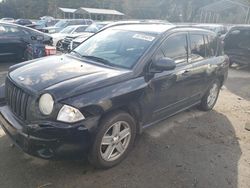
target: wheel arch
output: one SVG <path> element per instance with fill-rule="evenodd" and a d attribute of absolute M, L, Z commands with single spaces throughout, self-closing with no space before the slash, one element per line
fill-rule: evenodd
<path fill-rule="evenodd" d="M 99 123 L 100 124 L 103 119 L 112 114 L 120 111 L 123 112 L 127 113 L 134 119 L 136 126 L 136 130 L 137 134 L 141 134 L 142 130 L 141 116 L 142 114 L 140 106 L 138 103 L 134 102 L 132 104 L 132 102 L 128 104 L 124 104 L 120 106 L 115 107 L 110 110 L 103 113 L 100 118 Z"/>

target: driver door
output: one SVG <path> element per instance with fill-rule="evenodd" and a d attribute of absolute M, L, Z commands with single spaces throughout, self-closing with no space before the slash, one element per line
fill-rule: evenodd
<path fill-rule="evenodd" d="M 168 71 L 164 71 L 160 73 L 155 73 L 153 78 L 150 84 L 155 94 L 155 99 L 153 107 L 153 111 L 151 121 L 155 121 L 159 120 L 176 113 L 181 110 L 190 105 L 190 84 L 192 84 L 189 79 L 191 75 L 192 71 L 192 66 L 188 62 L 188 55 L 189 51 L 188 42 L 188 33 L 184 32 L 180 32 L 172 35 L 166 39 L 156 53 L 153 61 L 156 61 L 161 58 L 166 57 L 173 59 L 176 63 L 176 69 Z"/>

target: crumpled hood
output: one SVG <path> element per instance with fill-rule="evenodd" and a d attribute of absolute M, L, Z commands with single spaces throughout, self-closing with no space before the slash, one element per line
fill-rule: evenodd
<path fill-rule="evenodd" d="M 84 62 L 70 55 L 63 55 L 61 56 L 53 56 L 36 60 L 10 71 L 9 75 L 12 80 L 17 84 L 37 94 L 45 91 L 53 93 L 59 99 L 71 96 L 76 94 L 83 93 L 92 89 L 105 86 L 105 84 L 111 84 L 116 82 L 132 71 L 114 69 L 106 67 L 100 66 L 95 65 Z"/>

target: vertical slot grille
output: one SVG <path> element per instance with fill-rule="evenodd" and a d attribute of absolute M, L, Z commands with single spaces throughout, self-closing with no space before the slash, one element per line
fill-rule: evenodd
<path fill-rule="evenodd" d="M 29 96 L 27 93 L 26 93 L 21 89 L 16 86 L 8 79 L 7 77 L 5 87 L 6 85 L 6 98 L 8 105 L 12 111 L 16 116 L 22 120 L 26 120 L 26 115 Z"/>

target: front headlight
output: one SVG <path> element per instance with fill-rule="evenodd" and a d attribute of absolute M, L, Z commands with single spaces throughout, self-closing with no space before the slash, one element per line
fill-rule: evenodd
<path fill-rule="evenodd" d="M 46 115 L 50 115 L 52 113 L 54 105 L 54 101 L 52 96 L 50 94 L 46 93 L 47 94 L 44 94 L 40 97 L 39 102 L 39 108 L 42 113 L 42 114 Z"/>
<path fill-rule="evenodd" d="M 59 112 L 57 118 L 58 121 L 66 122 L 68 123 L 72 123 L 82 120 L 86 119 L 85 118 L 79 110 L 73 107 L 66 105 L 64 105 Z"/>

